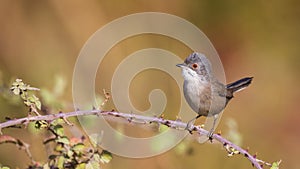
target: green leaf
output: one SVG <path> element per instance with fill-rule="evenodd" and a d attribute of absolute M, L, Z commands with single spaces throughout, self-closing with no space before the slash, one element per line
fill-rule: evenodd
<path fill-rule="evenodd" d="M 85 147 L 83 143 L 79 143 L 74 146 L 72 147 L 74 148 L 72 148 L 75 153 L 78 154 L 82 154 L 83 150 L 84 152 Z"/>
<path fill-rule="evenodd" d="M 18 88 L 13 88 L 12 91 L 15 95 L 19 95 L 21 90 Z"/>
<path fill-rule="evenodd" d="M 159 132 L 162 133 L 168 130 L 170 128 L 164 125 L 159 125 Z"/>
<path fill-rule="evenodd" d="M 75 153 L 71 150 L 68 150 L 67 153 L 68 158 L 71 158 L 74 154 Z"/>
<path fill-rule="evenodd" d="M 80 163 L 82 164 L 78 164 L 75 169 L 85 169 L 86 168 L 86 164 L 84 163 Z"/>
<path fill-rule="evenodd" d="M 39 98 L 34 95 L 30 96 L 29 96 L 27 100 L 23 102 L 28 106 L 29 106 L 33 104 L 40 110 L 41 110 L 41 101 L 40 103 Z"/>
<path fill-rule="evenodd" d="M 58 152 L 64 152 L 65 151 L 64 147 L 60 144 L 56 145 L 56 146 L 54 150 Z"/>
<path fill-rule="evenodd" d="M 64 144 L 69 145 L 69 143 L 70 143 L 68 138 L 66 137 L 60 137 L 62 138 L 58 138 L 56 141 L 57 143 L 61 143 Z"/>
<path fill-rule="evenodd" d="M 12 87 L 10 88 L 12 92 L 16 95 L 20 95 L 22 93 L 26 90 L 26 86 L 28 86 L 22 82 L 22 79 L 16 79 L 15 82 L 12 83 Z"/>
<path fill-rule="evenodd" d="M 94 154 L 93 156 L 93 160 L 99 163 L 100 161 L 101 163 L 101 158 L 99 154 Z"/>
<path fill-rule="evenodd" d="M 113 158 L 111 153 L 109 151 L 103 150 L 101 154 L 100 155 L 100 161 L 103 163 L 109 163 L 112 159 Z"/>
<path fill-rule="evenodd" d="M 59 136 L 64 136 L 64 129 L 62 125 L 58 124 L 53 127 L 53 131 Z"/>
<path fill-rule="evenodd" d="M 281 159 L 280 161 L 274 162 L 272 163 L 272 167 L 269 169 L 279 169 L 279 166 L 281 162 Z"/>
<path fill-rule="evenodd" d="M 36 106 L 40 111 L 41 109 L 41 102 L 38 100 L 37 100 L 34 102 Z"/>
<path fill-rule="evenodd" d="M 40 129 L 47 128 L 48 126 L 48 122 L 44 120 L 39 120 L 41 121 L 36 121 L 35 124 L 35 128 Z"/>
<path fill-rule="evenodd" d="M 62 156 L 60 156 L 57 163 L 57 167 L 60 169 L 63 169 L 64 167 L 65 158 Z"/>
<path fill-rule="evenodd" d="M 41 103 L 42 102 L 38 101 L 35 103 L 37 108 L 40 110 L 41 110 Z"/>

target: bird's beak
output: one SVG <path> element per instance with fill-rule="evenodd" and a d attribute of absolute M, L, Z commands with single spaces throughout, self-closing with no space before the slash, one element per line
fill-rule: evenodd
<path fill-rule="evenodd" d="M 182 64 L 178 64 L 175 66 L 182 68 L 180 67 L 185 67 L 187 65 L 183 63 Z"/>

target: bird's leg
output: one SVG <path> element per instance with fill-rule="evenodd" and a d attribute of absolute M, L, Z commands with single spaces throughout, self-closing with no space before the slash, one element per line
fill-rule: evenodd
<path fill-rule="evenodd" d="M 190 128 L 190 126 L 192 122 L 193 121 L 199 118 L 200 117 L 202 116 L 200 115 L 198 115 L 189 121 L 188 122 L 186 127 L 185 130 L 188 130 L 191 135 L 193 130 L 193 129 Z"/>
<path fill-rule="evenodd" d="M 211 142 L 213 138 L 212 138 L 214 130 L 215 130 L 216 121 L 218 118 L 218 114 L 216 114 L 212 117 L 214 118 L 213 125 L 211 129 L 208 134 L 208 137 Z"/>

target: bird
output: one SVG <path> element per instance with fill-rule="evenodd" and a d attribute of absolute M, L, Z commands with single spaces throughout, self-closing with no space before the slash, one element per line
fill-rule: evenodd
<path fill-rule="evenodd" d="M 245 77 L 234 82 L 230 83 L 226 85 L 220 82 L 214 75 L 212 71 L 212 67 L 210 62 L 205 55 L 197 52 L 192 52 L 184 61 L 184 63 L 179 64 L 175 65 L 181 68 L 182 75 L 184 79 L 183 88 L 184 95 L 185 99 L 190 107 L 194 111 L 199 115 L 189 121 L 186 128 L 191 132 L 189 128 L 191 122 L 197 119 L 202 116 L 209 117 L 214 117 L 213 125 L 211 129 L 208 134 L 208 136 L 211 140 L 217 120 L 219 115 L 224 109 L 232 98 L 233 98 L 235 93 L 244 89 L 251 84 L 253 77 Z"/>

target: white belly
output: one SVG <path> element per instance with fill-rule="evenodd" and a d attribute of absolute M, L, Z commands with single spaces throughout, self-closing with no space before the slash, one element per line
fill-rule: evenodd
<path fill-rule="evenodd" d="M 200 81 L 192 81 L 194 82 L 188 81 L 184 81 L 183 89 L 184 91 L 184 95 L 186 100 L 191 108 L 197 113 L 198 113 L 200 106 L 200 95 L 204 89 L 204 84 L 199 82 Z"/>

